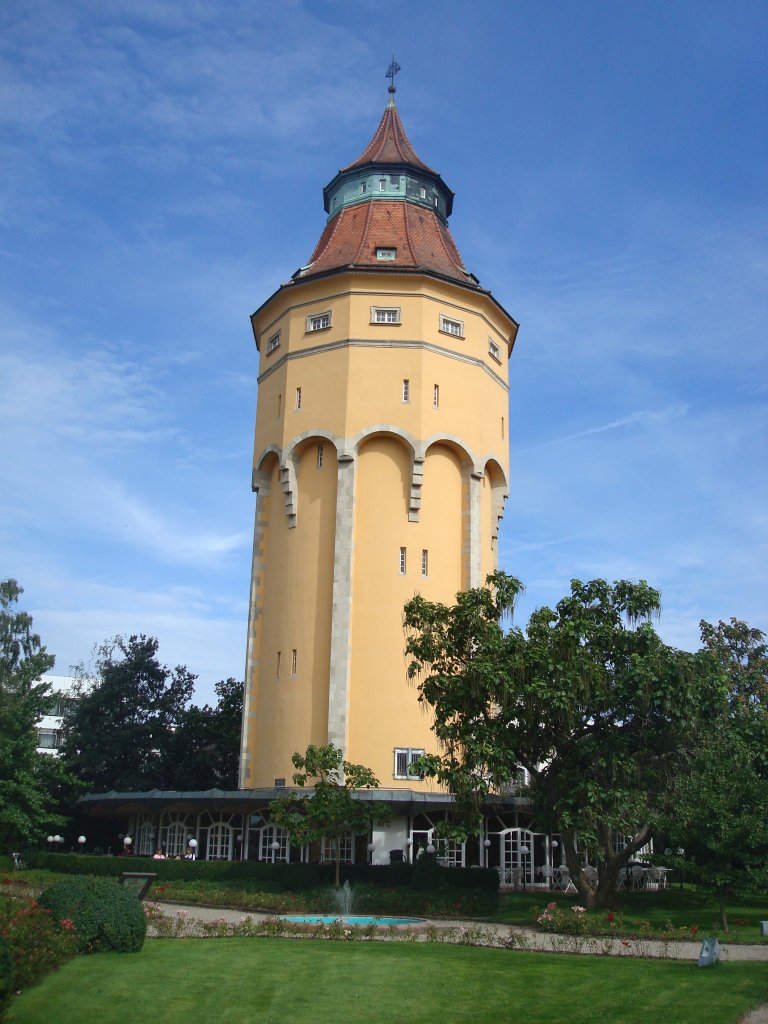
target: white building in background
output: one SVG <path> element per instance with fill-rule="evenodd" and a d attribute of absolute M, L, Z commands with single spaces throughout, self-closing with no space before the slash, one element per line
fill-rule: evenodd
<path fill-rule="evenodd" d="M 40 681 L 48 684 L 55 701 L 52 705 L 48 714 L 42 717 L 37 724 L 37 749 L 39 753 L 51 754 L 57 756 L 61 745 L 61 730 L 65 704 L 67 696 L 75 681 L 73 677 L 45 674 Z"/>

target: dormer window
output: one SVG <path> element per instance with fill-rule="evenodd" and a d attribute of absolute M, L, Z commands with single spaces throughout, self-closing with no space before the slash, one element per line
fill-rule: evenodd
<path fill-rule="evenodd" d="M 376 258 L 380 261 L 393 261 L 396 259 L 397 249 L 393 247 L 376 247 Z"/>
<path fill-rule="evenodd" d="M 379 181 L 379 191 L 382 191 L 380 192 L 386 191 L 386 179 L 384 178 L 380 178 Z"/>
<path fill-rule="evenodd" d="M 360 181 L 360 193 L 362 194 L 366 193 L 367 187 L 367 183 L 366 181 L 362 181 L 361 183 Z"/>
<path fill-rule="evenodd" d="M 423 185 L 420 188 L 420 198 L 423 200 L 427 198 L 427 194 L 426 189 Z"/>

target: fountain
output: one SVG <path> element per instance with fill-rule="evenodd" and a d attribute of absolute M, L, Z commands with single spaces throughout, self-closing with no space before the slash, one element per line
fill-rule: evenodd
<path fill-rule="evenodd" d="M 425 923 L 424 919 L 418 918 L 365 915 L 366 916 L 356 916 L 352 914 L 356 894 L 347 879 L 342 886 L 332 888 L 331 897 L 336 906 L 338 912 L 334 914 L 282 915 L 280 919 L 291 922 L 325 924 L 331 924 L 338 921 L 345 925 L 354 926 L 365 926 L 374 925 L 387 926 L 398 925 L 405 926 Z"/>

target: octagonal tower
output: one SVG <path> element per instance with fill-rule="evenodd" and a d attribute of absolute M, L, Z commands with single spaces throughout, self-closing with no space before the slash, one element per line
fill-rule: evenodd
<path fill-rule="evenodd" d="M 311 259 L 254 312 L 251 323 L 260 356 L 253 475 L 257 496 L 251 586 L 240 785 L 243 790 L 291 785 L 292 752 L 332 741 L 349 760 L 370 766 L 386 789 L 429 789 L 434 784 L 409 778 L 406 765 L 420 752 L 435 748 L 429 720 L 405 676 L 403 606 L 416 592 L 431 600 L 452 602 L 458 590 L 480 585 L 497 564 L 496 540 L 508 484 L 507 364 L 519 325 L 464 266 L 448 227 L 454 196 L 439 174 L 419 159 L 405 134 L 390 85 L 389 101 L 375 135 L 358 160 L 339 171 L 323 192 L 328 221 Z"/>

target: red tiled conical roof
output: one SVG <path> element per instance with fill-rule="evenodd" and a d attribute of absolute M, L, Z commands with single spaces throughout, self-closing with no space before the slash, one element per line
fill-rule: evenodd
<path fill-rule="evenodd" d="M 403 201 L 374 201 L 344 209 L 329 221 L 314 251 L 309 266 L 302 276 L 310 276 L 339 269 L 374 269 L 386 272 L 409 270 L 435 273 L 476 287 L 477 282 L 466 270 L 447 225 L 431 210 Z M 383 247 L 396 249 L 396 259 L 384 262 L 377 258 L 376 250 Z"/>
<path fill-rule="evenodd" d="M 385 164 L 407 164 L 427 171 L 433 174 L 437 174 L 417 156 L 406 134 L 395 105 L 393 91 L 391 91 L 389 102 L 385 110 L 378 128 L 371 141 L 358 159 L 342 169 L 342 173 L 370 163 Z"/>

